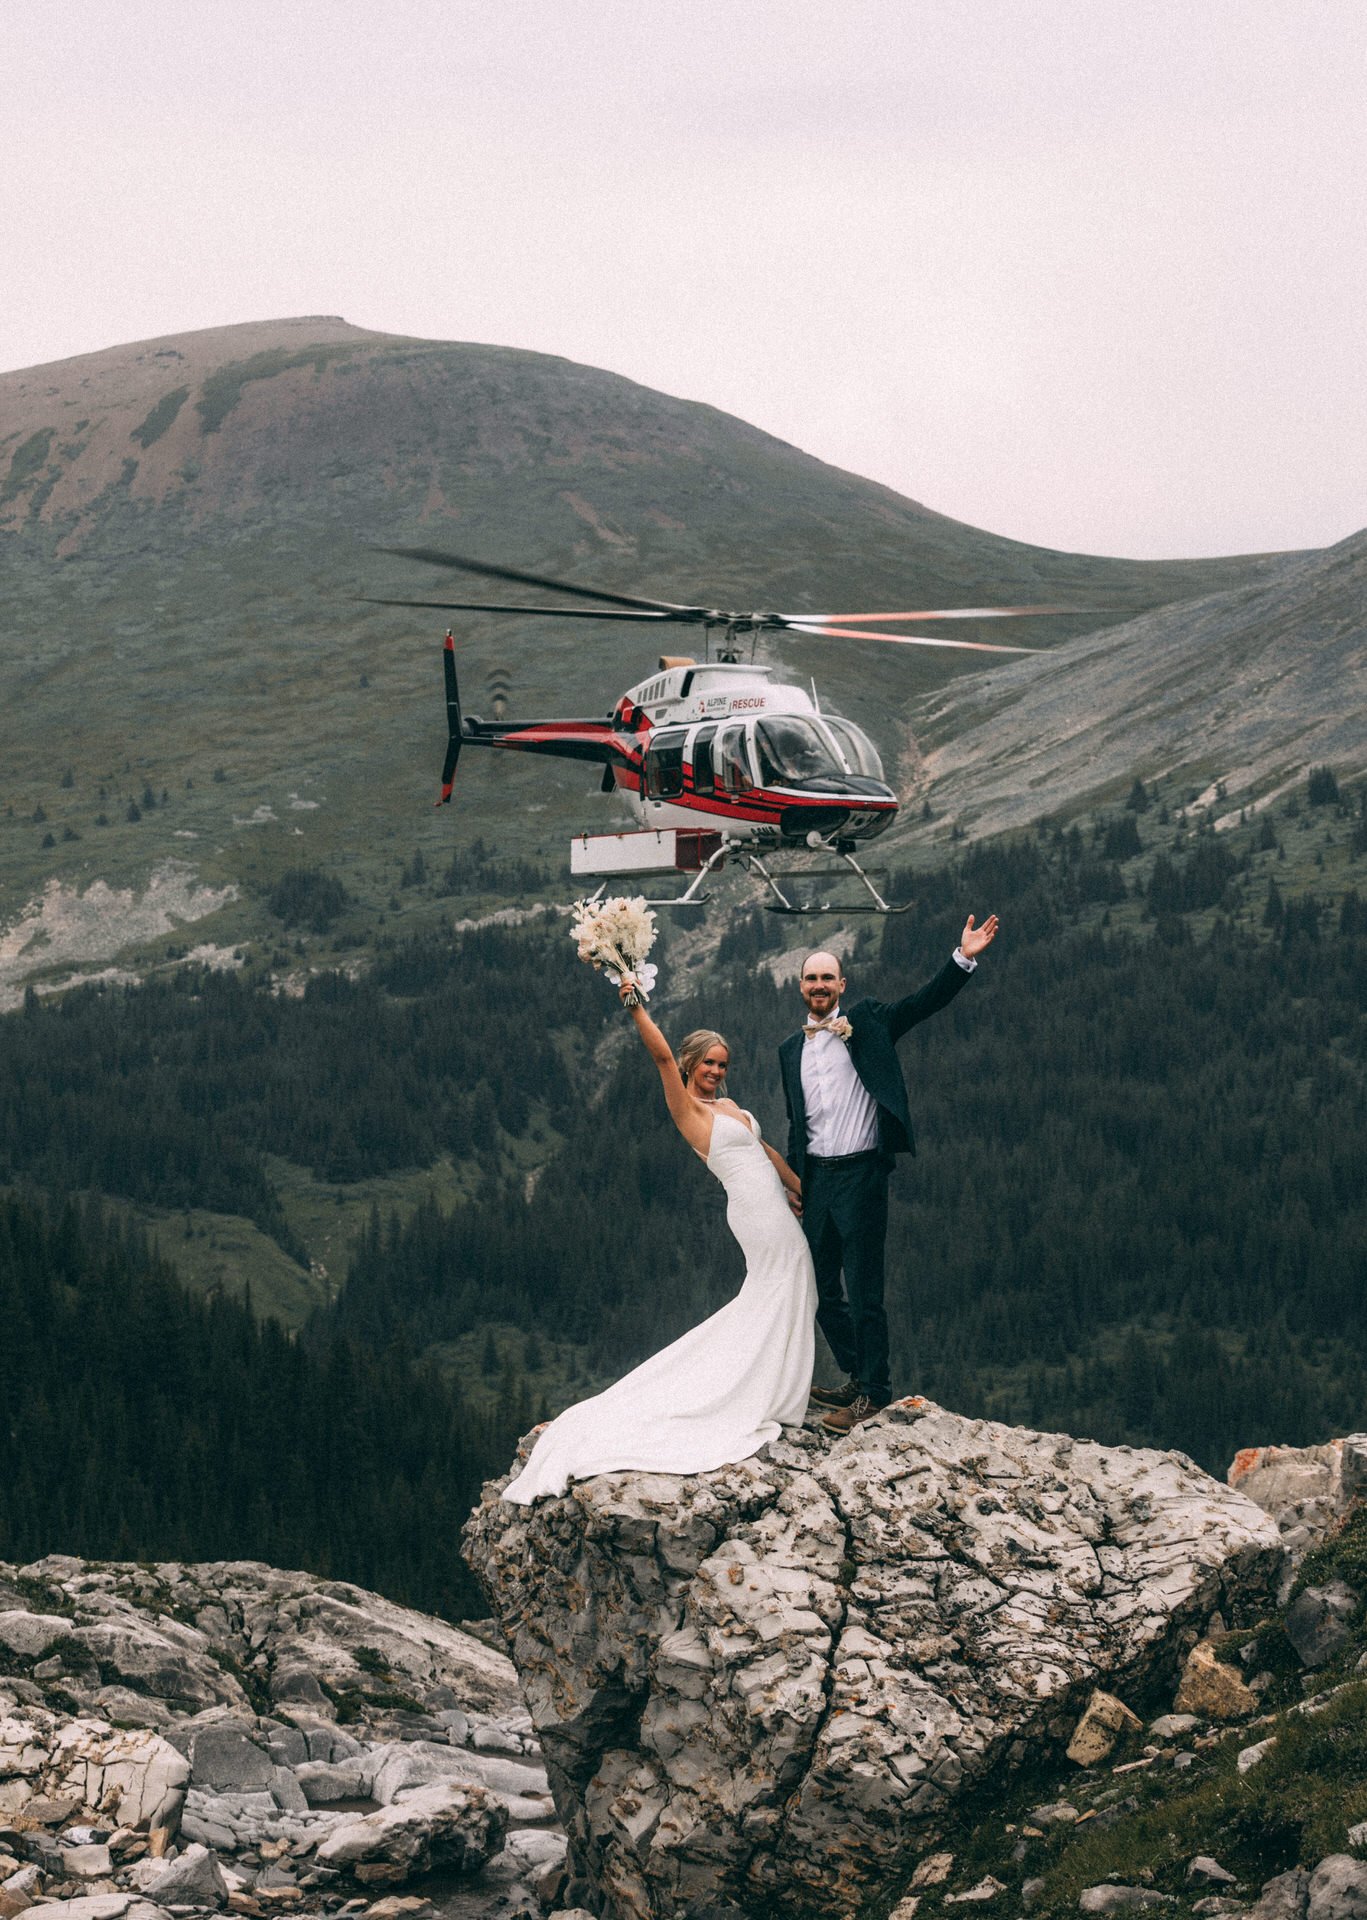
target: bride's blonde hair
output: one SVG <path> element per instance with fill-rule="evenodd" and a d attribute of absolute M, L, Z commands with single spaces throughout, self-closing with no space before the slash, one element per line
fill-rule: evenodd
<path fill-rule="evenodd" d="M 680 1044 L 676 1058 L 682 1079 L 687 1085 L 696 1066 L 712 1047 L 719 1044 L 726 1049 L 729 1063 L 730 1046 L 723 1035 L 713 1030 L 701 1029 L 688 1034 Z M 724 1075 L 718 1089 L 719 1095 L 726 1095 L 726 1084 Z"/>

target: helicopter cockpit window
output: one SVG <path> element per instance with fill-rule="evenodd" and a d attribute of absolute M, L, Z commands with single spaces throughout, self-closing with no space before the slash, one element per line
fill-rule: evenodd
<path fill-rule="evenodd" d="M 647 795 L 656 799 L 677 797 L 683 793 L 683 754 L 686 735 L 680 728 L 658 731 L 652 735 L 645 758 L 645 783 Z"/>
<path fill-rule="evenodd" d="M 723 728 L 718 736 L 714 752 L 715 765 L 724 791 L 733 795 L 747 792 L 753 788 L 754 782 L 750 767 L 744 726 L 733 725 Z"/>
<path fill-rule="evenodd" d="M 827 785 L 833 778 L 840 781 L 845 771 L 836 758 L 828 741 L 816 725 L 800 716 L 782 715 L 769 717 L 759 722 L 755 730 L 761 778 L 766 786 L 798 787 L 812 784 Z"/>
<path fill-rule="evenodd" d="M 827 713 L 822 715 L 825 726 L 832 736 L 851 773 L 882 782 L 884 775 L 881 759 L 869 737 L 847 719 Z"/>
<path fill-rule="evenodd" d="M 713 747 L 716 731 L 715 727 L 707 727 L 700 730 L 694 740 L 692 750 L 693 792 L 701 796 L 711 796 L 715 790 Z"/>

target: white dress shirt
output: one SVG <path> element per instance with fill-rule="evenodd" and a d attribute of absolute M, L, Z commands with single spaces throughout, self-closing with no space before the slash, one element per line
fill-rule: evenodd
<path fill-rule="evenodd" d="M 804 1039 L 801 1063 L 801 1081 L 807 1118 L 808 1152 L 822 1158 L 837 1158 L 878 1147 L 877 1103 L 860 1080 L 851 1059 L 848 1043 L 827 1030 Z"/>
<path fill-rule="evenodd" d="M 848 1043 L 829 1031 L 820 1031 L 803 1041 L 800 1073 L 807 1119 L 808 1153 L 821 1158 L 838 1158 L 878 1148 L 879 1141 L 876 1103 L 861 1080 L 852 1062 Z M 967 973 L 975 970 L 977 963 L 955 948 L 954 959 Z M 841 1011 L 837 1005 L 832 1017 Z"/>

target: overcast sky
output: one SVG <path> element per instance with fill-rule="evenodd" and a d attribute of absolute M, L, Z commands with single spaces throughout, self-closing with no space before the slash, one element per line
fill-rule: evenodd
<path fill-rule="evenodd" d="M 364 327 L 560 353 L 732 412 L 818 455 L 994 532 L 1062 548 L 1147 557 L 1329 544 L 1367 523 L 1367 112 L 1367 4 L 1359 0 L 349 0 L 9 0 L 0 9 L 0 101 L 6 138 L 0 181 L 0 368 L 23 367 L 135 339 L 249 319 L 332 312 Z"/>

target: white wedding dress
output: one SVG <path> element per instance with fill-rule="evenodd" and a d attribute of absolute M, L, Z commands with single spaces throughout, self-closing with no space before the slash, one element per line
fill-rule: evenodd
<path fill-rule="evenodd" d="M 728 1304 L 600 1394 L 568 1408 L 542 1431 L 522 1472 L 507 1486 L 502 1498 L 521 1505 L 565 1490 L 569 1482 L 612 1471 L 631 1470 L 681 1474 L 701 1472 L 747 1458 L 779 1434 L 780 1426 L 802 1422 L 813 1370 L 816 1291 L 810 1250 L 775 1170 L 760 1143 L 758 1126 L 716 1111 L 706 1164 L 727 1191 L 727 1221 L 746 1258 L 747 1268 L 741 1291 Z"/>

